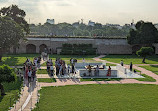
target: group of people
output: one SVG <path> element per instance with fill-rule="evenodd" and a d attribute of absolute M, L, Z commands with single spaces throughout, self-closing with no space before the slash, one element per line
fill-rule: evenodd
<path fill-rule="evenodd" d="M 97 76 L 99 76 L 99 65 L 97 65 L 94 71 L 94 75 Z M 92 70 L 91 65 L 88 65 L 87 67 L 89 75 L 90 77 L 92 74 Z"/>
<path fill-rule="evenodd" d="M 57 58 L 55 62 L 56 71 L 56 75 L 65 75 L 66 73 L 66 68 L 65 61 L 59 58 Z"/>
<path fill-rule="evenodd" d="M 27 59 L 24 64 L 23 71 L 24 69 L 24 77 L 28 80 L 29 84 L 32 80 L 34 81 L 35 80 L 37 68 L 40 68 L 41 57 L 36 58 L 36 56 L 33 61 L 33 62 L 29 59 L 27 57 Z"/>
<path fill-rule="evenodd" d="M 50 74 L 52 77 L 54 73 L 53 63 L 52 59 L 49 59 L 46 63 L 47 67 L 47 71 L 49 75 Z"/>
<path fill-rule="evenodd" d="M 99 65 L 97 65 L 95 69 L 94 67 L 94 76 L 99 76 L 99 68 L 100 70 Z M 90 76 L 92 76 L 92 69 L 91 65 L 88 65 L 87 67 L 89 75 Z M 111 67 L 109 66 L 108 70 L 106 75 L 110 77 L 111 75 Z M 105 68 L 103 65 L 103 70 Z"/>

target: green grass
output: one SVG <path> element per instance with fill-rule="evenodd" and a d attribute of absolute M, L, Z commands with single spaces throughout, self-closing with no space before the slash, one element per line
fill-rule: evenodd
<path fill-rule="evenodd" d="M 23 65 L 27 58 L 25 57 L 27 57 L 32 61 L 34 58 L 35 57 L 41 56 L 38 54 L 18 54 L 16 55 L 4 55 L 2 58 L 2 63 L 0 63 L 0 65 L 5 64 L 11 66 L 16 66 L 14 65 L 19 66 L 23 66 Z"/>
<path fill-rule="evenodd" d="M 38 82 L 42 82 L 49 83 L 56 82 L 56 79 L 54 78 L 38 78 Z"/>
<path fill-rule="evenodd" d="M 137 72 L 142 72 L 140 70 L 134 69 L 133 68 L 133 72 L 135 70 Z"/>
<path fill-rule="evenodd" d="M 147 66 L 139 66 L 153 72 L 154 73 L 158 75 L 158 65 L 151 65 Z"/>
<path fill-rule="evenodd" d="M 10 66 L 16 66 L 14 65 L 19 66 L 23 66 L 23 64 L 26 60 L 26 57 L 28 57 L 31 61 L 35 58 L 33 57 L 38 57 L 41 55 L 39 54 L 19 54 L 15 55 L 3 55 L 2 60 L 4 62 L 0 63 L 0 65 L 5 64 L 9 65 Z M 77 62 L 82 62 L 82 59 L 85 58 L 85 61 L 88 62 L 97 62 L 92 59 L 93 58 L 97 56 L 98 55 L 83 55 L 85 56 L 77 55 L 49 55 L 49 56 L 53 61 L 54 63 L 57 57 L 58 58 L 62 58 L 68 65 L 70 62 L 70 58 L 75 58 L 79 61 Z M 42 65 L 42 66 L 46 66 L 46 63 L 45 63 L 43 64 Z"/>
<path fill-rule="evenodd" d="M 10 106 L 10 97 L 11 99 L 11 106 L 12 104 L 12 107 L 15 102 L 19 97 L 18 95 L 21 89 L 22 82 L 18 80 L 17 81 L 9 83 L 3 83 L 6 95 L 2 97 L 1 95 L 0 98 L 0 111 L 8 111 L 8 110 Z"/>
<path fill-rule="evenodd" d="M 158 109 L 158 104 L 157 106 L 158 100 L 158 86 L 156 85 L 152 85 L 132 84 L 108 84 L 104 85 L 83 85 L 71 86 L 51 87 L 45 87 L 40 90 L 40 100 L 38 104 L 37 103 L 37 108 L 32 111 L 84 111 L 157 111 Z"/>
<path fill-rule="evenodd" d="M 120 78 L 110 78 L 112 79 L 104 78 L 81 78 L 80 81 L 120 81 L 122 79 Z"/>
<path fill-rule="evenodd" d="M 47 69 L 38 69 L 37 72 L 37 74 L 48 74 Z"/>
<path fill-rule="evenodd" d="M 124 64 L 130 64 L 131 61 L 133 64 L 145 64 L 143 63 L 142 62 L 142 58 L 137 56 L 138 55 L 108 55 L 105 57 L 101 59 L 116 63 L 120 63 L 121 60 L 123 60 Z M 153 55 L 155 56 L 148 56 L 146 59 L 146 64 L 158 64 L 158 58 L 157 60 L 158 56 L 158 55 Z"/>
<path fill-rule="evenodd" d="M 116 66 L 116 64 L 106 63 L 106 66 Z"/>
<path fill-rule="evenodd" d="M 146 78 L 136 78 L 136 80 L 141 81 L 156 82 L 156 80 L 149 76 L 145 74 L 140 74 L 144 77 Z"/>

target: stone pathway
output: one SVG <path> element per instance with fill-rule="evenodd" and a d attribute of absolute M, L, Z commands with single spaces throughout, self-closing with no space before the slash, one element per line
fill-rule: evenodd
<path fill-rule="evenodd" d="M 15 107 L 10 111 L 21 111 L 20 107 L 21 109 L 22 107 L 22 111 L 31 111 L 30 107 L 31 108 L 34 108 L 36 103 L 37 103 L 38 99 L 38 90 L 39 90 L 43 87 L 53 86 L 57 86 L 74 85 L 78 85 L 95 84 L 135 84 L 133 83 L 142 84 L 154 84 L 158 85 L 158 75 L 155 74 L 150 71 L 147 70 L 143 68 L 139 67 L 137 67 L 141 65 L 133 65 L 133 69 L 134 68 L 141 71 L 142 73 L 152 77 L 157 81 L 155 82 L 150 82 L 140 81 L 133 79 L 123 79 L 119 81 L 85 81 L 81 82 L 80 79 L 72 78 L 67 79 L 63 78 L 62 79 L 58 78 L 57 78 L 55 83 L 45 83 L 39 82 L 41 83 L 36 82 L 36 84 L 31 93 L 28 92 L 28 89 L 25 85 L 24 90 L 23 92 L 22 90 L 22 95 L 20 99 L 21 102 L 17 102 L 16 107 Z M 99 59 L 106 56 L 105 55 L 101 55 L 101 56 L 93 58 L 96 61 L 100 62 L 104 62 L 112 64 L 118 64 L 116 63 L 111 62 L 104 60 Z M 37 78 L 52 78 L 47 74 L 37 74 Z M 126 68 L 129 68 L 129 65 L 125 65 Z M 43 67 L 40 69 L 44 69 L 47 67 Z M 146 64 L 149 65 L 151 64 Z M 24 106 L 26 107 L 23 107 Z"/>

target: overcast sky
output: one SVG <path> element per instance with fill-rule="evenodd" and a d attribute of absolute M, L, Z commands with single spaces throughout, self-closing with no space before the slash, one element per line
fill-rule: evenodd
<path fill-rule="evenodd" d="M 36 24 L 41 23 L 45 23 L 47 18 L 54 19 L 55 19 L 55 23 L 67 22 L 70 23 L 76 22 L 82 19 L 85 20 L 82 22 L 86 23 L 90 20 L 104 24 L 109 23 L 116 24 L 120 24 L 122 25 L 126 23 L 131 23 L 133 18 L 135 22 L 136 22 L 140 20 L 149 21 L 154 23 L 158 23 L 158 0 L 0 0 L 0 7 L 3 7 L 8 6 L 12 4 L 16 4 L 17 5 L 26 12 L 27 16 L 26 15 L 26 19 L 28 22 L 30 17 L 30 22 Z"/>

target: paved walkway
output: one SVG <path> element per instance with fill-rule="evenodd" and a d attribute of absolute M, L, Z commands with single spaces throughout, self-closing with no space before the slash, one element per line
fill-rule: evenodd
<path fill-rule="evenodd" d="M 133 79 L 123 79 L 119 81 L 85 81 L 81 82 L 80 79 L 78 79 L 72 78 L 68 79 L 62 78 L 64 79 L 57 78 L 55 83 L 41 83 L 35 82 L 33 83 L 34 87 L 32 89 L 31 94 L 28 90 L 28 88 L 29 87 L 25 86 L 23 92 L 22 90 L 22 95 L 20 99 L 21 102 L 17 102 L 16 107 L 15 107 L 10 111 L 21 111 L 21 107 L 23 111 L 31 111 L 31 108 L 34 108 L 36 103 L 37 103 L 38 99 L 38 91 L 41 87 L 54 86 L 58 86 L 73 85 L 77 85 L 94 84 L 131 84 L 135 83 L 140 84 L 157 84 L 158 86 L 158 75 L 157 75 L 153 73 L 152 72 L 140 67 L 137 67 L 140 65 L 134 65 L 133 68 L 134 68 L 141 71 L 142 73 L 152 77 L 157 81 L 155 82 L 150 82 L 140 81 Z M 96 61 L 109 63 L 114 64 L 118 64 L 116 63 L 111 62 L 104 60 L 99 59 L 103 57 L 106 55 L 101 55 L 101 56 L 93 58 Z M 37 74 L 37 78 L 52 78 L 47 74 Z M 129 65 L 125 65 L 126 68 L 129 68 Z M 42 67 L 42 69 L 45 69 L 45 67 Z M 148 65 L 150 65 L 149 63 Z"/>

